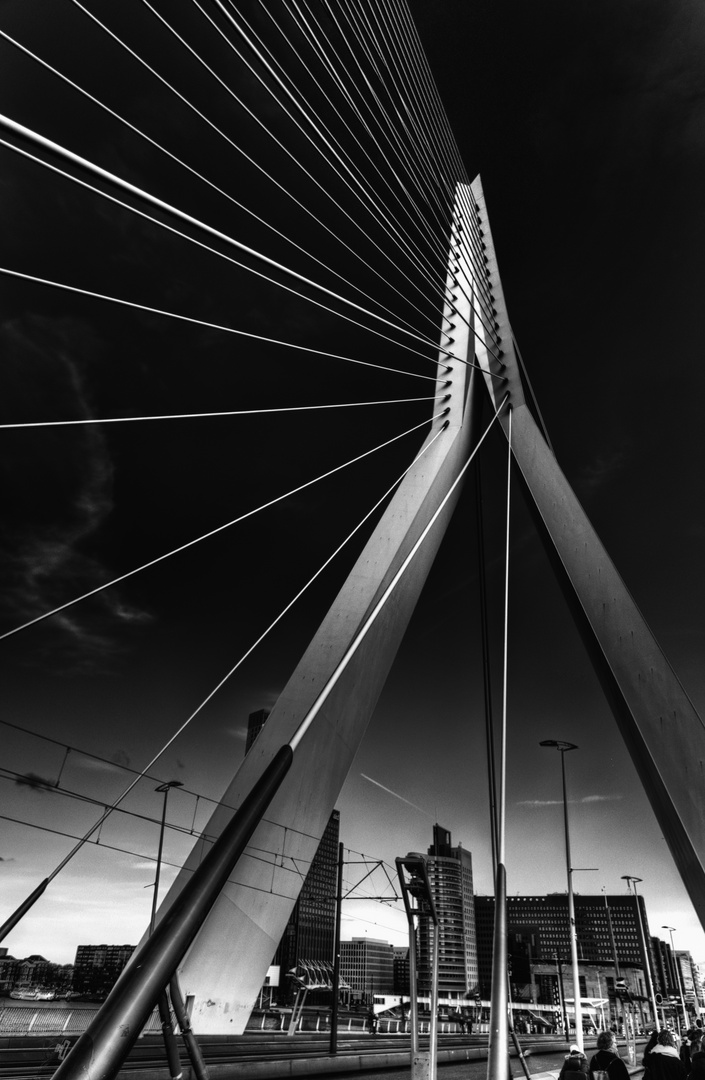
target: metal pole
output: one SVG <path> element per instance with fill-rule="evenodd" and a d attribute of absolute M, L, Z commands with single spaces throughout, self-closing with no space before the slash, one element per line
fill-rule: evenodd
<path fill-rule="evenodd" d="M 564 812 L 566 863 L 568 887 L 568 907 L 572 974 L 574 994 L 575 1031 L 577 1045 L 582 1054 L 584 1048 L 581 1000 L 577 946 L 577 938 L 572 878 L 573 874 L 571 856 L 569 831 L 568 804 L 566 786 L 565 759 L 565 753 L 567 749 L 574 749 L 573 745 L 569 745 L 561 750 L 562 784 Z"/>
<path fill-rule="evenodd" d="M 437 1072 L 437 1037 L 438 1015 L 438 987 L 439 965 L 439 926 L 438 921 L 433 919 L 433 939 L 431 985 L 431 999 L 430 1004 L 431 1010 L 429 1040 L 429 1055 L 430 1061 L 429 1080 L 436 1080 Z"/>
<path fill-rule="evenodd" d="M 190 1024 L 190 1019 L 182 997 L 177 977 L 175 974 L 170 981 L 170 994 L 171 1000 L 182 1037 L 186 1046 L 196 1080 L 208 1080 L 208 1071 L 199 1046 Z"/>
<path fill-rule="evenodd" d="M 507 1080 L 509 1054 L 508 1021 L 507 960 L 507 939 L 506 874 L 504 865 L 499 861 L 497 868 L 495 891 L 495 912 L 494 927 L 490 1018 L 490 1031 L 487 1074 L 489 1080 Z"/>
<path fill-rule="evenodd" d="M 286 745 L 280 749 L 191 878 L 177 897 L 152 934 L 133 957 L 103 1005 L 55 1074 L 54 1080 L 113 1080 L 137 1039 L 155 1004 L 193 941 L 294 760 L 291 745 Z"/>
<path fill-rule="evenodd" d="M 647 991 L 653 1012 L 653 1022 L 658 1026 L 658 1015 L 655 997 L 654 982 L 651 969 L 650 951 L 647 943 L 639 899 L 637 892 L 636 884 L 644 879 L 628 875 L 623 875 L 623 879 L 627 880 L 629 886 L 633 886 L 634 897 L 636 907 L 642 952 L 644 957 L 645 967 L 645 975 Z"/>
<path fill-rule="evenodd" d="M 410 1045 L 412 1066 L 418 1055 L 419 1047 L 418 1024 L 417 974 L 417 960 L 416 937 L 413 913 L 409 912 L 408 916 L 409 930 L 409 953 L 410 1005 Z"/>
<path fill-rule="evenodd" d="M 340 841 L 339 846 L 336 903 L 336 913 L 333 974 L 333 996 L 331 1014 L 330 1054 L 334 1056 L 337 1052 L 337 1040 L 341 949 L 341 926 L 342 904 L 343 874 L 344 846 Z"/>
<path fill-rule="evenodd" d="M 0 941 L 2 941 L 20 921 L 26 913 L 42 895 L 48 886 L 50 879 L 47 877 L 34 889 L 0 927 Z"/>
<path fill-rule="evenodd" d="M 670 934 L 672 955 L 677 977 L 678 989 L 680 994 L 683 1017 L 686 1032 L 689 1027 L 689 1023 L 686 1010 L 684 992 L 681 974 L 680 963 L 676 954 L 673 937 L 673 933 L 676 928 L 668 926 L 663 926 L 662 928 L 668 929 Z"/>
<path fill-rule="evenodd" d="M 570 1042 L 570 1029 L 567 1011 L 563 978 L 562 961 L 560 957 L 556 953 L 556 964 L 558 976 L 559 992 L 562 1016 L 563 1016 L 564 1031 L 567 1042 Z"/>

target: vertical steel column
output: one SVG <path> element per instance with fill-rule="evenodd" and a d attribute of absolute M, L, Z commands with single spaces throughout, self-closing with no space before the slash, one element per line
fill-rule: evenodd
<path fill-rule="evenodd" d="M 344 846 L 340 841 L 338 855 L 335 933 L 333 977 L 333 996 L 331 1014 L 330 1055 L 335 1055 L 337 1051 L 337 1039 L 341 951 L 341 926 L 342 904 Z"/>

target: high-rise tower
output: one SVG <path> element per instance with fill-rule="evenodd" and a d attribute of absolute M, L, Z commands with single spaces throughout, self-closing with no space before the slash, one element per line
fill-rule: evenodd
<path fill-rule="evenodd" d="M 477 985 L 478 975 L 471 853 L 463 849 L 462 844 L 452 848 L 450 832 L 436 824 L 433 831 L 433 843 L 428 850 L 428 872 L 438 919 L 439 947 L 439 995 L 460 1000 Z M 433 927 L 428 917 L 422 916 L 419 925 L 419 950 L 418 973 L 419 989 L 422 994 L 430 989 Z"/>

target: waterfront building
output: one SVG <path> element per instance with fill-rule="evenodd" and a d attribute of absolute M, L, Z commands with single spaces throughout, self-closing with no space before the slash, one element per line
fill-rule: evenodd
<path fill-rule="evenodd" d="M 395 993 L 394 972 L 394 949 L 387 941 L 364 937 L 341 942 L 341 956 L 340 967 L 341 977 L 350 987 L 353 998 L 370 1002 L 374 995 L 390 995 Z"/>
<path fill-rule="evenodd" d="M 452 847 L 450 832 L 437 824 L 433 828 L 433 843 L 428 850 L 428 873 L 438 920 L 439 959 L 438 996 L 462 1002 L 476 987 L 478 976 L 471 853 L 462 848 L 462 844 Z M 418 987 L 420 995 L 430 991 L 433 936 L 433 926 L 429 916 L 422 914 L 419 920 Z"/>
<path fill-rule="evenodd" d="M 81 945 L 77 947 L 74 965 L 72 989 L 76 993 L 100 997 L 106 996 L 112 988 L 135 949 L 135 945 Z"/>

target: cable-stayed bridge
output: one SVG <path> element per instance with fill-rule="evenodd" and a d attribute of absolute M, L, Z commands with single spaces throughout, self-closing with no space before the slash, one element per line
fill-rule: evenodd
<path fill-rule="evenodd" d="M 25 472 L 15 485 L 8 558 L 13 577 L 5 646 L 20 658 L 24 648 L 83 681 L 91 704 L 98 701 L 96 671 L 138 635 L 165 678 L 175 656 L 149 640 L 151 620 L 191 621 L 207 648 L 218 650 L 218 675 L 188 707 L 168 692 L 138 771 L 125 790 L 104 797 L 105 808 L 43 874 L 47 889 L 108 823 L 160 760 L 194 730 L 255 656 L 271 645 L 278 674 L 283 666 L 279 625 L 305 585 L 306 632 L 265 730 L 215 810 L 190 823 L 197 840 L 158 915 L 149 986 L 129 995 L 129 1017 L 108 1007 L 101 1035 L 109 1057 L 119 1030 L 134 1030 L 178 966 L 184 990 L 193 996 L 196 1031 L 241 1030 L 327 819 L 369 721 L 466 477 L 490 446 L 505 464 L 489 464 L 483 490 L 513 495 L 504 475 L 508 444 L 580 623 L 632 757 L 696 909 L 702 912 L 702 815 L 694 786 L 681 784 L 685 764 L 701 761 L 702 726 L 556 464 L 511 332 L 482 185 L 466 173 L 405 5 L 328 3 L 136 3 L 111 12 L 72 0 L 36 28 L 17 16 L 1 33 L 11 68 L 34 87 L 3 119 L 2 152 L 12 167 L 14 201 L 3 273 L 20 317 L 12 324 L 12 359 L 42 392 L 19 399 L 20 411 L 8 419 Z M 252 803 L 248 825 L 216 872 L 196 873 L 207 852 L 274 762 L 268 801 Z M 167 942 L 166 913 L 187 884 L 203 878 L 196 919 Z M 131 668 L 143 731 L 155 714 L 153 689 L 136 663 Z M 505 863 L 504 773 L 500 769 L 495 842 L 497 861 Z M 507 694 L 496 693 L 498 763 L 506 750 Z M 283 588 L 294 563 L 303 569 L 266 620 L 259 612 Z M 95 728 L 123 723 L 108 701 Z M 340 537 L 322 556 L 320 539 L 333 521 Z M 225 648 L 215 632 L 235 623 Z"/>

